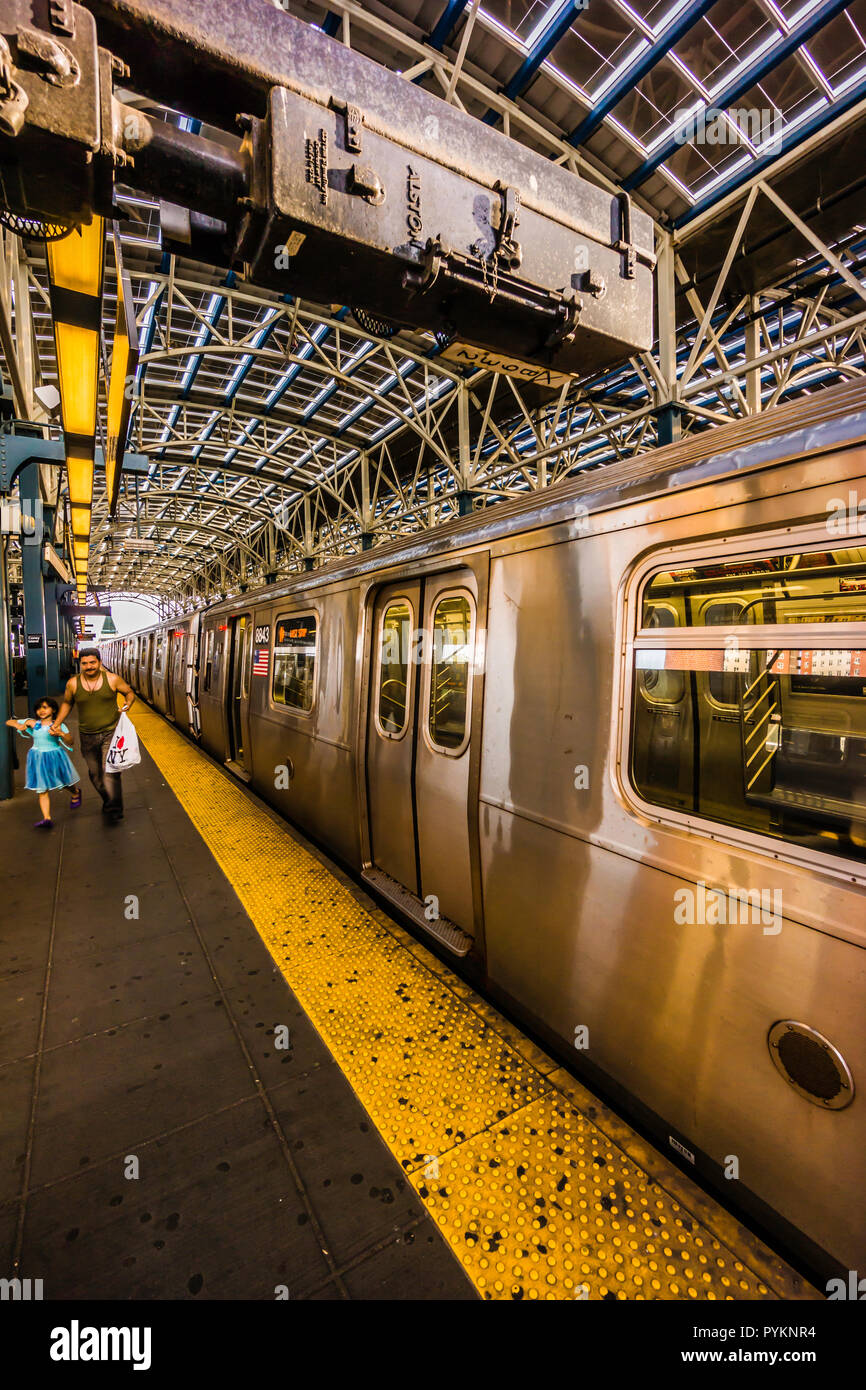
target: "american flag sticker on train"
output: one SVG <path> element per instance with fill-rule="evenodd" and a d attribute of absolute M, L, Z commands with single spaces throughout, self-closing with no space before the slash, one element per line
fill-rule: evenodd
<path fill-rule="evenodd" d="M 269 669 L 269 653 L 268 648 L 259 648 L 255 650 L 255 657 L 253 667 L 253 674 L 257 676 L 267 676 Z"/>

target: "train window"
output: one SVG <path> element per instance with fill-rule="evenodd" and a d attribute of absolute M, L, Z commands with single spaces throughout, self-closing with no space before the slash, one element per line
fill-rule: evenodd
<path fill-rule="evenodd" d="M 467 738 L 467 719 L 472 649 L 472 610 L 469 599 L 464 594 L 450 594 L 438 599 L 432 618 L 432 647 L 428 725 L 430 740 L 434 747 L 452 754 L 462 750 Z"/>
<path fill-rule="evenodd" d="M 652 702 L 659 704 L 676 704 L 682 699 L 685 688 L 685 678 L 680 672 L 660 670 L 646 670 L 639 678 L 644 696 Z M 651 628 L 668 628 L 677 626 L 677 615 L 675 610 L 667 604 L 655 604 L 648 607 L 646 625 Z"/>
<path fill-rule="evenodd" d="M 382 618 L 379 655 L 378 730 L 384 737 L 397 738 L 405 732 L 408 718 L 409 649 L 413 619 L 412 610 L 407 600 L 399 599 L 387 605 Z"/>
<path fill-rule="evenodd" d="M 205 692 L 210 692 L 212 683 L 213 669 L 213 660 L 214 634 L 212 630 L 208 630 L 205 634 L 204 641 L 204 667 L 203 688 Z"/>
<path fill-rule="evenodd" d="M 228 642 L 228 624 L 219 627 L 213 634 L 212 665 L 212 680 L 214 688 L 218 688 L 221 677 L 221 670 L 224 652 Z"/>
<path fill-rule="evenodd" d="M 713 601 L 705 605 L 700 615 L 704 625 L 729 627 L 739 623 L 744 616 L 744 602 Z M 735 706 L 737 702 L 737 678 L 735 674 L 710 670 L 707 674 L 710 696 L 720 705 Z"/>
<path fill-rule="evenodd" d="M 866 862 L 866 550 L 834 549 L 754 557 L 657 571 L 644 585 L 636 637 L 629 759 L 632 783 L 644 801 L 782 840 L 795 847 Z M 671 676 L 683 682 L 682 700 L 662 713 L 652 708 L 653 693 Z M 658 618 L 660 602 L 682 616 L 679 625 Z"/>
<path fill-rule="evenodd" d="M 276 623 L 274 650 L 273 696 L 275 702 L 303 712 L 309 712 L 313 705 L 316 660 L 317 619 L 314 613 L 280 618 Z"/>
<path fill-rule="evenodd" d="M 164 654 L 164 634 L 158 634 L 155 639 L 154 670 L 155 674 L 160 675 L 163 673 Z"/>
<path fill-rule="evenodd" d="M 761 556 L 734 562 L 722 561 L 688 567 L 674 567 L 653 575 L 643 592 L 643 627 L 649 626 L 648 616 L 660 599 L 685 605 L 688 626 L 722 625 L 720 616 L 706 617 L 714 604 L 735 603 L 741 612 L 735 622 L 755 624 L 864 621 L 866 617 L 866 550 L 848 548 Z"/>

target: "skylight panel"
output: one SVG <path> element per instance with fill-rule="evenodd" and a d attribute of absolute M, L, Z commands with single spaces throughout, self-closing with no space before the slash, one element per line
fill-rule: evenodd
<path fill-rule="evenodd" d="M 526 49 L 531 50 L 547 28 L 566 7 L 570 0 L 554 0 L 545 8 L 534 27 L 529 34 L 524 42 Z"/>
<path fill-rule="evenodd" d="M 219 411 L 213 410 L 211 414 L 209 421 L 202 434 L 200 443 L 192 450 L 192 458 L 197 459 L 202 451 L 204 442 L 210 438 L 220 413 Z"/>
<path fill-rule="evenodd" d="M 599 85 L 591 94 L 591 100 L 593 104 L 597 103 L 604 95 L 608 88 L 614 84 L 622 74 L 632 67 L 650 46 L 649 39 L 642 38 L 621 63 L 607 74 Z"/>
<path fill-rule="evenodd" d="M 254 353 L 245 353 L 225 387 L 225 396 L 230 398 L 248 370 L 254 359 Z M 266 339 L 270 329 L 279 312 L 276 308 L 271 307 L 267 312 L 262 324 L 253 340 L 253 348 L 258 349 Z"/>
<path fill-rule="evenodd" d="M 730 70 L 726 70 L 724 74 L 714 86 L 707 89 L 708 96 L 711 101 L 768 51 L 776 45 L 782 36 L 778 31 L 772 31 L 767 38 L 752 49 Z"/>
<path fill-rule="evenodd" d="M 862 81 L 866 78 L 866 65 L 857 70 L 833 89 L 834 98 L 840 96 L 850 87 Z"/>
<path fill-rule="evenodd" d="M 516 48 L 525 53 L 527 50 L 527 46 L 517 33 L 504 24 L 496 17 L 480 6 L 477 13 L 477 22 L 495 33 L 511 47 Z"/>

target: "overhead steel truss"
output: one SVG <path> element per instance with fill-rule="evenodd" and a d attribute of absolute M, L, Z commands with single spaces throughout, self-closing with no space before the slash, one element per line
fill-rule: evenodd
<path fill-rule="evenodd" d="M 123 256 L 132 280 L 142 357 L 134 381 L 130 447 L 149 458 L 148 474 L 124 474 L 116 517 L 110 520 L 103 488 L 95 494 L 89 583 L 102 594 L 157 595 L 167 614 L 442 523 L 450 517 L 556 483 L 580 470 L 595 468 L 864 372 L 866 232 L 857 227 L 829 246 L 789 207 L 775 185 L 796 160 L 864 115 L 864 100 L 826 127 L 675 228 L 656 226 L 658 337 L 653 349 L 614 369 L 547 394 L 486 371 L 465 374 L 444 360 L 432 337 L 402 333 L 387 341 L 363 331 L 347 306 L 320 307 L 254 288 L 230 274 L 222 278 L 161 251 L 157 207 L 132 191 L 124 196 Z M 56 380 L 44 252 L 4 232 L 0 265 L 0 337 L 19 417 L 48 424 L 50 414 L 35 389 Z M 491 90 L 465 62 L 465 43 L 451 59 L 349 1 L 334 3 L 348 43 L 353 23 L 373 28 L 408 80 L 431 70 L 449 101 L 484 95 L 509 131 L 584 174 L 613 187 L 607 172 L 516 102 Z M 737 291 L 732 270 L 752 219 L 769 203 L 800 239 L 803 254 L 778 282 L 749 295 Z M 732 214 L 731 232 L 716 275 L 699 284 L 689 277 L 688 246 L 722 214 Z M 106 278 L 105 342 L 110 342 L 116 292 L 110 260 Z"/>

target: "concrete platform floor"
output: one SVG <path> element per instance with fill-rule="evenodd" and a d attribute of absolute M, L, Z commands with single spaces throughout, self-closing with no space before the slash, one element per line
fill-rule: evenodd
<path fill-rule="evenodd" d="M 223 874 L 144 748 L 142 766 L 125 779 L 126 818 L 117 826 L 107 824 L 85 775 L 83 808 L 72 813 L 64 793 L 53 795 L 54 831 L 36 832 L 37 797 L 24 791 L 0 805 L 0 1265 L 5 1275 L 44 1280 L 44 1299 L 475 1299 L 474 1289 L 279 971 Z M 274 1028 L 288 1029 L 289 1047 L 276 1048 Z"/>

